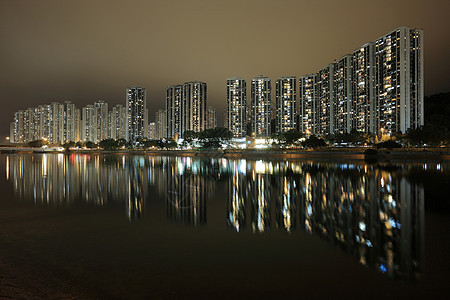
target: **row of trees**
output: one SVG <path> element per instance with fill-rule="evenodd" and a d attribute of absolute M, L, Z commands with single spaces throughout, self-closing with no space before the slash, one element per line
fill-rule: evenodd
<path fill-rule="evenodd" d="M 366 134 L 353 130 L 350 133 L 331 135 L 320 137 L 312 135 L 307 138 L 300 132 L 295 130 L 291 130 L 283 133 L 276 133 L 271 136 L 273 143 L 272 147 L 279 148 L 297 147 L 310 148 L 324 147 L 328 145 L 354 145 L 354 146 L 366 144 L 375 146 L 378 148 L 395 148 L 405 146 L 413 146 L 417 147 L 430 146 L 434 147 L 449 143 L 449 132 L 445 126 L 437 126 L 432 123 L 416 129 L 409 130 L 404 134 L 400 134 L 391 138 L 378 141 L 378 137 Z M 101 141 L 97 144 L 92 142 L 69 142 L 62 145 L 67 151 L 73 147 L 96 149 L 94 148 L 101 148 L 105 150 L 115 150 L 123 148 L 135 148 L 146 149 L 150 148 L 167 149 L 172 149 L 178 147 L 177 143 L 172 139 L 151 140 L 145 139 L 140 139 L 135 142 L 126 141 L 125 139 L 106 139 Z M 181 148 L 218 149 L 230 144 L 232 133 L 227 129 L 222 127 L 218 127 L 213 129 L 207 129 L 201 132 L 187 131 L 183 134 L 184 139 Z M 32 147 L 40 147 L 48 145 L 48 141 L 42 140 L 38 140 L 27 143 Z"/>

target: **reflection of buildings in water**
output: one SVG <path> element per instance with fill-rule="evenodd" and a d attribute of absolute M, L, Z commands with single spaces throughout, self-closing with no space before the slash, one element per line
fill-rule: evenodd
<path fill-rule="evenodd" d="M 251 200 L 251 223 L 253 232 L 264 232 L 270 229 L 270 202 L 275 202 L 275 213 L 277 226 L 289 232 L 295 230 L 298 216 L 301 229 L 321 237 L 357 257 L 361 264 L 369 266 L 392 277 L 400 276 L 413 277 L 419 276 L 423 267 L 424 225 L 424 192 L 422 187 L 410 183 L 404 178 L 405 170 L 401 169 L 389 172 L 367 165 L 359 165 L 323 163 L 297 163 L 277 162 L 265 163 L 261 161 L 251 162 L 242 168 L 240 161 L 229 161 L 228 165 L 232 165 L 228 185 L 227 225 L 237 231 L 245 222 L 245 202 L 247 198 Z M 299 211 L 297 215 L 296 203 Z"/>
<path fill-rule="evenodd" d="M 227 227 L 235 230 L 238 232 L 245 227 L 246 223 L 246 201 L 248 190 L 247 192 L 246 166 L 245 162 L 238 164 L 237 161 L 230 162 L 232 169 L 232 173 L 228 180 L 228 190 L 227 213 Z"/>
<path fill-rule="evenodd" d="M 125 173 L 124 179 L 129 181 L 125 186 L 128 188 L 127 194 L 127 202 L 126 209 L 129 220 L 136 220 L 141 218 L 145 210 L 145 205 L 148 194 L 149 177 L 148 176 L 149 172 L 147 172 L 148 167 L 145 167 L 145 161 L 144 157 L 133 156 L 128 159 L 128 166 L 123 167 L 123 170 Z"/>
<path fill-rule="evenodd" d="M 263 165 L 261 161 L 256 162 L 251 162 L 251 176 L 248 183 L 249 187 L 249 193 L 251 204 L 251 224 L 253 232 L 265 232 L 270 230 L 270 209 L 271 187 L 270 174 L 266 174 L 263 168 L 264 168 L 266 164 Z"/>
<path fill-rule="evenodd" d="M 195 226 L 206 224 L 206 200 L 213 195 L 214 186 L 208 177 L 200 173 L 197 165 L 197 161 L 193 163 L 190 157 L 176 157 L 173 162 L 166 165 L 166 180 L 167 184 L 166 195 L 166 214 L 169 220 L 177 222 L 181 222 Z"/>
<path fill-rule="evenodd" d="M 8 156 L 8 167 L 11 171 L 16 196 L 21 199 L 32 199 L 35 203 L 50 204 L 72 204 L 77 198 L 91 204 L 103 205 L 109 202 L 119 202 L 126 203 L 127 216 L 131 219 L 140 218 L 145 208 L 145 201 L 148 196 L 149 177 L 151 173 L 148 166 L 148 162 L 144 157 L 134 156 L 114 156 L 71 154 L 37 154 L 35 155 L 14 155 Z"/>
<path fill-rule="evenodd" d="M 319 235 L 356 256 L 363 265 L 367 265 L 393 277 L 400 276 L 414 277 L 420 274 L 423 262 L 424 222 L 424 192 L 422 187 L 408 183 L 406 179 L 389 172 L 372 169 L 368 170 L 367 166 L 346 166 L 346 169 L 327 170 L 327 172 L 307 172 L 302 179 L 300 218 L 304 229 L 308 232 Z"/>
<path fill-rule="evenodd" d="M 270 229 L 270 202 L 275 203 L 276 224 L 288 232 L 295 230 L 297 217 L 301 228 L 310 233 L 320 236 L 357 257 L 360 262 L 393 277 L 405 275 L 409 277 L 419 275 L 423 267 L 424 237 L 424 191 L 422 187 L 409 183 L 405 177 L 406 169 L 399 168 L 387 171 L 379 167 L 361 164 L 352 165 L 348 164 L 297 162 L 272 162 L 218 159 L 200 160 L 187 157 L 164 157 L 117 155 L 47 154 L 6 155 L 6 178 L 13 182 L 15 194 L 19 199 L 31 199 L 36 203 L 67 205 L 79 199 L 91 204 L 103 205 L 109 202 L 125 203 L 127 215 L 131 219 L 140 218 L 144 212 L 150 184 L 155 186 L 158 194 L 166 196 L 166 214 L 169 219 L 195 225 L 206 223 L 206 200 L 213 195 L 214 181 L 228 175 L 227 225 L 239 232 L 246 224 L 246 206 L 251 205 L 250 221 L 253 232 L 264 232 Z"/>
<path fill-rule="evenodd" d="M 278 228 L 284 229 L 285 231 L 290 232 L 294 231 L 296 226 L 296 204 L 297 194 L 296 183 L 294 178 L 290 176 L 278 176 L 274 179 L 280 183 L 275 189 L 276 193 L 276 219 Z"/>

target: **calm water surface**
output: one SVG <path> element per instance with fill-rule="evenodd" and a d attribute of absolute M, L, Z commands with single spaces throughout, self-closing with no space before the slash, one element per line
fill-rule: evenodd
<path fill-rule="evenodd" d="M 0 241 L 2 245 L 1 255 L 22 268 L 55 286 L 75 286 L 92 298 L 184 298 L 188 297 L 243 298 L 272 297 L 373 296 L 440 296 L 449 291 L 445 284 L 449 274 L 447 254 L 449 248 L 448 219 L 448 162 L 382 163 L 367 163 L 363 161 L 248 160 L 238 159 L 140 156 L 136 155 L 30 154 L 3 155 L 1 159 Z"/>

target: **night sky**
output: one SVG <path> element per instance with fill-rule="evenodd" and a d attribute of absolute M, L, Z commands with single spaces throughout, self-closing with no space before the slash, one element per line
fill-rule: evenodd
<path fill-rule="evenodd" d="M 334 1 L 282 1 L 278 0 L 174 1 L 52 1 L 44 0 L 34 1 L 0 0 L 0 94 L 2 105 L 0 112 L 0 127 L 1 141 L 9 132 L 9 126 L 15 111 L 56 101 L 70 100 L 79 107 L 102 99 L 112 105 L 125 103 L 125 87 L 138 85 L 147 88 L 147 102 L 152 122 L 156 110 L 165 107 L 165 90 L 168 85 L 194 80 L 205 81 L 208 85 L 208 103 L 217 109 L 218 125 L 223 125 L 223 112 L 226 102 L 226 78 L 234 76 L 244 77 L 248 83 L 253 77 L 263 73 L 274 81 L 283 75 L 302 75 L 315 72 L 340 57 L 400 26 L 424 29 L 425 57 L 425 95 L 450 91 L 450 0 L 406 1 Z"/>

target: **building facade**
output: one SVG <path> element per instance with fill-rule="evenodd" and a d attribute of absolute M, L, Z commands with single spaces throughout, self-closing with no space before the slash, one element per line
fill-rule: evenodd
<path fill-rule="evenodd" d="M 161 109 L 157 111 L 155 115 L 155 139 L 161 139 L 166 137 L 166 118 L 167 120 L 166 111 Z"/>
<path fill-rule="evenodd" d="M 375 77 L 375 93 L 377 104 L 377 114 L 375 126 L 377 133 L 381 133 L 382 135 L 393 136 L 399 133 L 405 133 L 408 128 L 416 128 L 424 124 L 423 119 L 423 31 L 415 29 L 412 30 L 408 27 L 400 27 L 375 41 L 375 62 L 376 66 Z"/>
<path fill-rule="evenodd" d="M 182 113 L 183 91 L 183 85 L 173 85 L 168 87 L 167 86 L 166 95 L 166 110 L 167 116 L 166 114 L 167 121 L 166 119 L 167 134 L 164 135 L 169 138 L 174 136 L 177 134 L 180 138 L 182 134 Z"/>
<path fill-rule="evenodd" d="M 216 111 L 213 107 L 209 106 L 207 109 L 207 129 L 213 129 L 217 127 L 217 124 Z"/>
<path fill-rule="evenodd" d="M 126 139 L 129 141 L 135 141 L 140 138 L 145 138 L 147 134 L 147 116 L 146 93 L 146 89 L 142 87 L 130 87 L 126 89 L 126 118 L 127 122 L 126 131 Z"/>
<path fill-rule="evenodd" d="M 300 78 L 299 83 L 299 98 L 300 102 L 299 106 L 300 122 L 299 127 L 300 131 L 307 135 L 316 134 L 316 124 L 317 126 L 316 117 L 316 102 L 317 98 L 316 93 L 316 74 L 307 74 Z"/>
<path fill-rule="evenodd" d="M 360 132 L 369 133 L 375 133 L 376 104 L 375 101 L 375 51 L 374 43 L 368 43 L 353 52 L 352 73 L 353 84 L 352 87 L 352 96 L 353 100 L 352 107 L 352 128 L 353 128 Z"/>
<path fill-rule="evenodd" d="M 296 76 L 284 76 L 276 81 L 276 122 L 275 127 L 277 132 L 282 133 L 291 130 L 297 130 L 297 101 Z"/>
<path fill-rule="evenodd" d="M 189 131 L 201 132 L 207 128 L 207 84 L 203 82 L 194 81 L 184 83 L 183 88 L 182 120 L 182 132 Z"/>
<path fill-rule="evenodd" d="M 237 77 L 234 77 L 227 79 L 227 104 L 225 116 L 225 127 L 232 132 L 233 137 L 237 138 L 246 136 L 247 129 L 246 131 L 247 124 L 246 120 L 247 116 L 247 103 L 246 82 L 243 78 Z"/>
<path fill-rule="evenodd" d="M 333 129 L 332 134 L 341 134 L 350 133 L 351 129 L 352 111 L 352 55 L 347 55 L 334 62 L 333 67 L 333 89 L 332 100 L 333 112 L 330 118 L 333 123 Z"/>
<path fill-rule="evenodd" d="M 251 90 L 251 128 L 252 134 L 256 137 L 266 137 L 270 136 L 271 132 L 271 128 L 270 124 L 271 120 L 271 82 L 269 78 L 261 75 L 252 79 Z"/>

